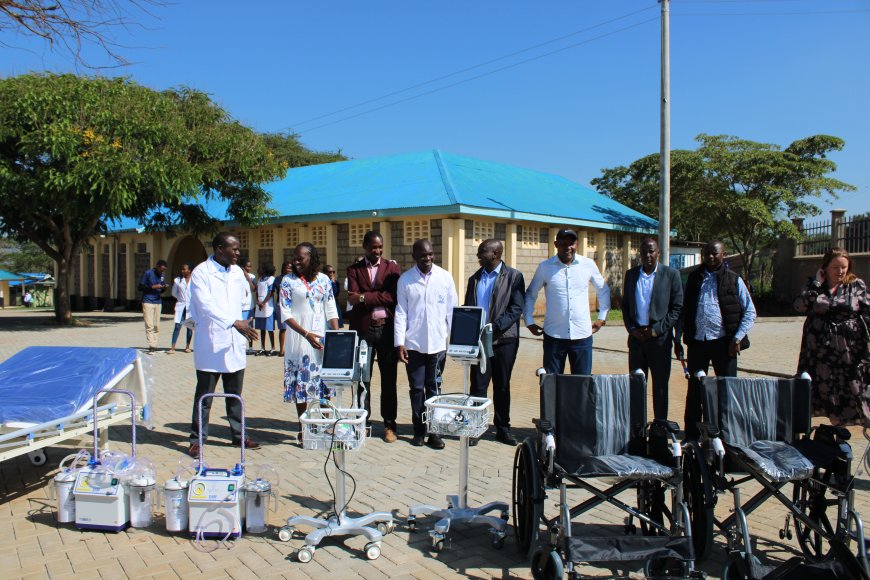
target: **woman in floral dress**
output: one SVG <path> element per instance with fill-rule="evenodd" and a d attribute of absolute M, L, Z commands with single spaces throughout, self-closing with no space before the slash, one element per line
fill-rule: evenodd
<path fill-rule="evenodd" d="M 320 258 L 316 248 L 308 242 L 303 242 L 294 249 L 291 272 L 281 279 L 280 304 L 281 316 L 288 328 L 285 350 L 284 401 L 295 403 L 298 415 L 305 411 L 309 396 L 320 398 L 329 396 L 329 390 L 320 377 L 323 349 L 322 340 L 327 326 L 334 330 L 338 329 L 338 318 L 330 279 L 320 272 Z"/>
<path fill-rule="evenodd" d="M 821 267 L 814 278 L 810 279 L 795 302 L 796 310 L 808 314 L 804 325 L 798 372 L 808 372 L 812 378 L 812 406 L 814 415 L 828 417 L 833 425 L 860 425 L 870 428 L 870 406 L 865 391 L 870 375 L 870 349 L 867 329 L 870 324 L 870 301 L 866 284 L 853 273 L 851 260 L 845 249 L 833 248 L 825 254 Z"/>

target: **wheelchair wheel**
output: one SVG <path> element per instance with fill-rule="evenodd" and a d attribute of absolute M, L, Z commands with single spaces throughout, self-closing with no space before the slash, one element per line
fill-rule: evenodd
<path fill-rule="evenodd" d="M 691 441 L 686 444 L 683 451 L 683 492 L 685 501 L 688 507 L 691 523 L 692 537 L 696 560 L 702 560 L 712 547 L 713 535 L 715 498 L 708 467 L 705 461 L 704 454 L 697 442 Z"/>
<path fill-rule="evenodd" d="M 816 524 L 830 536 L 834 536 L 836 532 L 836 522 L 841 521 L 842 511 L 845 502 L 840 500 L 835 496 L 827 496 L 827 486 L 815 480 L 819 473 L 815 473 L 814 478 L 795 483 L 793 490 L 793 501 L 795 505 L 808 519 Z M 812 561 L 820 561 L 829 558 L 831 554 L 831 545 L 825 538 L 803 523 L 799 518 L 795 517 L 794 522 L 796 535 L 803 554 Z M 832 516 L 836 518 L 833 526 L 828 514 L 828 507 L 834 507 Z M 827 481 L 827 473 L 821 480 Z"/>
<path fill-rule="evenodd" d="M 544 546 L 536 550 L 532 557 L 532 575 L 535 580 L 561 580 L 564 575 L 564 564 L 558 552 L 551 546 Z"/>
<path fill-rule="evenodd" d="M 513 468 L 512 502 L 513 510 L 513 526 L 517 541 L 518 550 L 524 554 L 530 554 L 532 549 L 538 546 L 540 523 L 543 513 L 543 493 L 537 456 L 532 439 L 527 437 L 517 448 Z"/>
<path fill-rule="evenodd" d="M 641 519 L 639 521 L 642 534 L 648 536 L 666 534 L 667 527 L 664 520 L 665 512 L 665 489 L 663 484 L 658 481 L 646 481 L 639 484 L 637 489 L 638 501 L 638 509 L 653 520 L 662 524 L 665 529 L 659 529 L 649 524 Z"/>

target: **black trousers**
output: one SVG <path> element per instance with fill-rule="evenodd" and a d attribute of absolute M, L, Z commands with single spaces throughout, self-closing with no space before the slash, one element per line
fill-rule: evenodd
<path fill-rule="evenodd" d="M 727 377 L 737 377 L 737 356 L 729 356 L 728 352 L 730 340 L 725 338 L 708 341 L 691 340 L 687 342 L 687 368 L 690 374 L 685 407 L 685 431 L 688 438 L 696 439 L 701 435 L 696 424 L 702 420 L 702 403 L 699 382 L 694 378 L 698 370 L 708 374 L 711 363 L 716 376 Z"/>
<path fill-rule="evenodd" d="M 519 342 L 518 338 L 513 340 L 501 341 L 493 346 L 494 355 L 488 359 L 487 369 L 485 373 L 481 373 L 479 366 L 472 367 L 470 374 L 470 395 L 477 397 L 486 397 L 489 384 L 492 380 L 493 386 L 494 422 L 498 432 L 510 432 L 510 382 L 513 368 L 517 357 Z"/>
<path fill-rule="evenodd" d="M 425 409 L 424 400 L 440 393 L 441 380 L 446 360 L 446 351 L 430 354 L 409 350 L 408 355 L 407 373 L 408 377 L 414 436 L 426 435 L 426 428 L 421 415 Z"/>
<path fill-rule="evenodd" d="M 673 339 L 671 335 L 654 338 L 642 343 L 629 334 L 628 343 L 629 355 L 628 359 L 629 373 L 639 368 L 651 379 L 653 399 L 654 418 L 664 420 L 668 419 L 668 385 L 671 372 L 671 352 L 673 344 Z"/>
<path fill-rule="evenodd" d="M 203 395 L 215 392 L 218 380 L 222 380 L 224 394 L 235 394 L 241 396 L 243 387 L 244 369 L 231 373 L 223 373 L 196 370 L 197 381 L 193 409 L 190 438 L 190 442 L 197 442 L 199 433 L 198 402 Z M 232 441 L 237 442 L 241 440 L 241 426 L 242 404 L 238 399 L 226 398 L 225 405 L 231 432 Z M 210 397 L 203 400 L 203 422 L 202 429 L 203 441 L 207 440 L 210 410 L 214 398 Z"/>
<path fill-rule="evenodd" d="M 385 426 L 396 428 L 397 408 L 397 370 L 398 358 L 393 344 L 394 334 L 392 321 L 388 320 L 386 324 L 379 326 L 370 326 L 362 338 L 368 343 L 369 347 L 368 365 L 370 370 L 376 357 L 381 380 L 380 412 Z M 371 405 L 371 380 L 358 387 L 360 394 L 365 390 L 364 408 L 368 413 L 368 421 L 370 425 L 372 420 Z"/>

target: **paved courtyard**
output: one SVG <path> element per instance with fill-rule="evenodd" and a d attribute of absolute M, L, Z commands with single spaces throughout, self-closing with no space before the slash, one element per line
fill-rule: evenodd
<path fill-rule="evenodd" d="M 34 468 L 24 455 L 0 464 L 0 522 L 8 531 L 0 541 L 0 577 L 11 578 L 27 577 L 180 578 L 202 577 L 375 578 L 487 578 L 530 577 L 527 560 L 518 553 L 511 534 L 502 550 L 492 548 L 484 526 L 461 527 L 451 531 L 445 551 L 434 554 L 427 531 L 431 521 L 420 520 L 422 532 L 408 533 L 403 524 L 411 504 L 445 504 L 445 495 L 456 491 L 459 443 L 450 439 L 443 451 L 412 447 L 406 377 L 400 368 L 400 441 L 390 445 L 380 440 L 381 427 L 376 410 L 374 435 L 360 453 L 348 454 L 348 471 L 357 481 L 349 512 L 392 511 L 400 526 L 384 539 L 381 558 L 368 562 L 362 552 L 364 538 L 326 538 L 310 563 L 298 564 L 293 555 L 304 544 L 301 536 L 282 544 L 274 532 L 290 515 L 318 515 L 331 508 L 331 492 L 324 475 L 325 452 L 304 451 L 294 443 L 298 426 L 293 408 L 281 402 L 282 361 L 277 357 L 251 357 L 245 379 L 245 398 L 249 435 L 262 443 L 262 449 L 248 453 L 248 465 L 270 464 L 280 474 L 280 505 L 270 517 L 271 531 L 261 536 L 247 535 L 232 548 L 206 553 L 195 550 L 188 538 L 166 534 L 161 514 L 152 527 L 113 534 L 77 531 L 70 525 L 56 525 L 47 486 L 69 448 L 50 448 L 48 465 Z M 156 429 L 137 431 L 138 453 L 156 463 L 160 483 L 175 473 L 186 448 L 194 381 L 192 354 L 151 354 L 156 381 L 155 404 Z M 51 313 L 0 310 L 0 362 L 29 345 L 144 347 L 145 339 L 141 317 L 134 313 L 82 313 L 83 326 L 60 328 L 45 324 Z M 802 318 L 762 319 L 751 334 L 753 347 L 740 358 L 744 374 L 793 374 L 799 348 Z M 472 506 L 491 501 L 510 501 L 514 449 L 494 441 L 491 434 L 470 452 L 469 500 Z M 540 362 L 541 343 L 527 334 L 522 340 L 513 385 L 512 421 L 518 438 L 533 434 L 532 418 L 537 417 L 537 383 L 534 372 Z M 750 528 L 758 538 L 758 548 L 773 562 L 794 555 L 798 543 L 778 538 L 786 511 L 771 501 L 750 517 Z M 625 330 L 611 324 L 595 336 L 594 373 L 626 372 Z M 205 451 L 209 465 L 229 467 L 238 461 L 238 449 L 229 446 L 227 425 L 219 401 L 212 414 L 212 437 Z M 682 423 L 685 382 L 676 362 L 671 382 L 671 417 Z M 613 508 L 600 508 L 585 521 L 622 528 L 623 515 Z M 724 537 L 717 535 L 712 557 L 699 566 L 716 578 L 723 564 Z M 444 391 L 461 391 L 460 366 L 447 362 Z M 640 575 L 640 565 L 624 568 L 589 568 L 588 573 L 603 576 L 622 574 Z M 113 446 L 128 451 L 129 429 L 121 426 L 109 430 Z M 866 473 L 858 483 L 858 509 L 870 515 Z M 172 326 L 171 317 L 162 317 L 160 343 L 168 347 Z M 860 459 L 866 440 L 853 428 L 853 450 Z M 554 516 L 557 494 L 551 493 L 546 502 L 547 515 Z M 727 515 L 730 497 L 720 498 L 717 516 Z M 378 409 L 378 389 L 374 389 L 373 408 Z M 580 503 L 577 491 L 571 502 Z"/>

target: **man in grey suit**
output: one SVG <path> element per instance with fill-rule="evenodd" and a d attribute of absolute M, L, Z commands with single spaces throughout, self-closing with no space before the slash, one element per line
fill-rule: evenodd
<path fill-rule="evenodd" d="M 655 419 L 667 420 L 668 404 L 668 385 L 671 369 L 671 350 L 674 346 L 674 328 L 679 318 L 683 304 L 683 291 L 679 271 L 658 263 L 660 252 L 657 240 L 647 237 L 641 242 L 639 254 L 641 264 L 625 273 L 622 307 L 624 324 L 629 333 L 628 341 L 629 355 L 629 370 L 642 369 L 645 374 L 651 375 Z"/>

